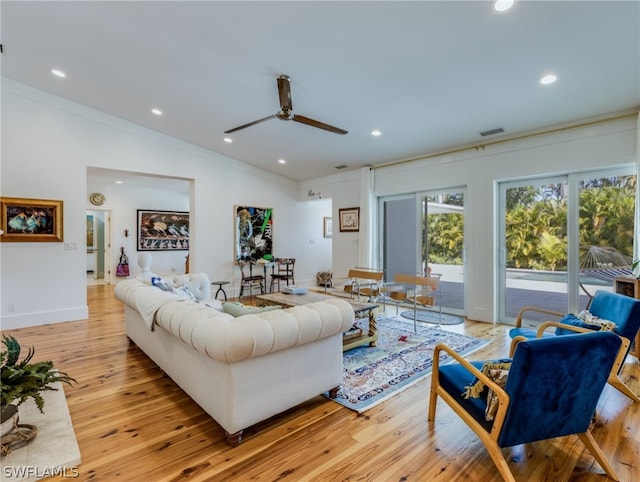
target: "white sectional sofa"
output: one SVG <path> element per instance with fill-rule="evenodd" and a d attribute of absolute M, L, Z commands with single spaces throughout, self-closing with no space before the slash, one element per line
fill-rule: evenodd
<path fill-rule="evenodd" d="M 342 379 L 342 333 L 352 326 L 354 319 L 353 309 L 346 301 L 337 299 L 290 308 L 234 317 L 209 306 L 216 304 L 206 300 L 210 292 L 209 280 L 205 274 L 193 274 L 181 279 L 188 282 L 198 299 L 194 301 L 181 298 L 138 279 L 127 279 L 116 284 L 115 294 L 125 305 L 126 335 L 208 413 L 223 427 L 231 444 L 240 444 L 244 429 L 326 391 L 336 393 Z"/>

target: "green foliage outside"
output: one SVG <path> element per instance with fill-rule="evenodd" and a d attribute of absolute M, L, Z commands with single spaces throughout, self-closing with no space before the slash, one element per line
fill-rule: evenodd
<path fill-rule="evenodd" d="M 507 267 L 512 268 L 557 271 L 567 271 L 567 203 L 563 184 L 539 187 L 529 186 L 507 190 L 506 233 Z M 595 246 L 612 247 L 631 259 L 633 255 L 633 235 L 636 181 L 635 175 L 584 181 L 580 187 L 579 196 L 579 242 L 581 247 Z M 463 240 L 463 216 L 460 212 L 427 215 L 428 243 L 427 247 L 429 263 L 446 264 L 462 264 Z M 462 205 L 462 199 L 455 198 L 450 204 Z M 450 202 L 445 198 L 441 202 Z"/>

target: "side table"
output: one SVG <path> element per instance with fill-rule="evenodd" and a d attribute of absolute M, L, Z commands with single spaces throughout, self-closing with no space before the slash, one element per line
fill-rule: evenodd
<path fill-rule="evenodd" d="M 218 299 L 217 298 L 218 295 L 221 291 L 224 296 L 224 300 L 227 301 L 227 296 L 225 291 L 222 286 L 229 284 L 231 282 L 227 281 L 214 281 L 210 283 L 215 286 L 219 286 L 215 294 L 214 299 Z"/>

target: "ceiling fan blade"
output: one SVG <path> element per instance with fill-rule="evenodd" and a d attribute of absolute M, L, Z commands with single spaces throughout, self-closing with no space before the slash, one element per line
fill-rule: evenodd
<path fill-rule="evenodd" d="M 277 79 L 277 83 L 279 95 L 280 104 L 282 111 L 286 112 L 290 112 L 293 110 L 291 97 L 290 90 L 290 77 L 287 75 L 280 75 Z"/>
<path fill-rule="evenodd" d="M 326 130 L 330 132 L 342 135 L 349 133 L 347 131 L 334 126 L 329 125 L 313 119 L 299 115 L 294 115 L 292 120 L 314 127 Z"/>
<path fill-rule="evenodd" d="M 271 119 L 276 117 L 275 113 L 272 115 L 268 116 L 252 122 L 233 128 L 223 132 L 226 134 L 232 133 L 237 131 L 260 123 Z"/>

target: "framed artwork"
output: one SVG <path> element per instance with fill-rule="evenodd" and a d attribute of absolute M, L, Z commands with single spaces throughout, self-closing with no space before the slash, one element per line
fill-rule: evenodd
<path fill-rule="evenodd" d="M 234 210 L 235 254 L 235 261 L 241 260 L 256 261 L 260 259 L 272 260 L 273 256 L 273 208 L 243 206 L 235 205 Z"/>
<path fill-rule="evenodd" d="M 189 213 L 176 211 L 137 210 L 137 251 L 168 251 L 189 250 Z"/>
<path fill-rule="evenodd" d="M 324 217 L 323 230 L 324 239 L 325 238 L 331 238 L 332 236 L 332 218 L 330 217 Z"/>
<path fill-rule="evenodd" d="M 0 229 L 4 232 L 0 237 L 0 241 L 5 242 L 63 242 L 63 201 L 53 200 L 41 200 L 37 199 L 0 197 L 1 212 Z"/>
<path fill-rule="evenodd" d="M 94 242 L 94 216 L 91 214 L 87 214 L 86 219 L 87 217 L 86 226 L 86 245 L 88 249 L 93 248 Z"/>
<path fill-rule="evenodd" d="M 354 208 L 349 208 L 339 209 L 339 226 L 340 232 L 359 232 L 359 206 Z"/>

